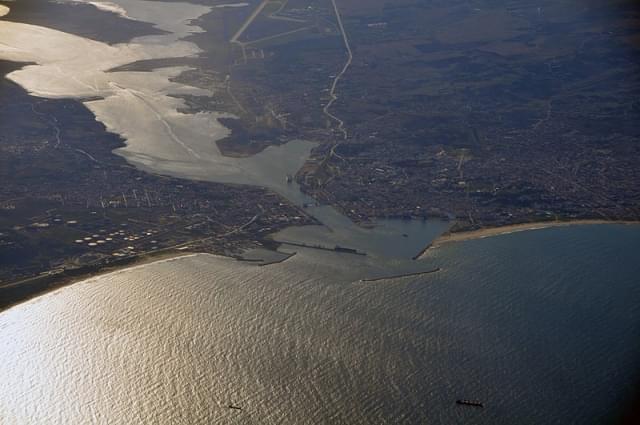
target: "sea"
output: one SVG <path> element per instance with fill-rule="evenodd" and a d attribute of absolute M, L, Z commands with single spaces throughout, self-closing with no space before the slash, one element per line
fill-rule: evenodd
<path fill-rule="evenodd" d="M 595 225 L 546 229 L 441 245 L 420 261 L 440 269 L 436 273 L 368 281 L 385 268 L 378 259 L 298 248 L 297 254 L 284 262 L 262 266 L 218 256 L 199 254 L 139 266 L 80 282 L 11 308 L 0 315 L 0 416 L 3 424 L 92 423 L 212 424 L 217 423 L 260 424 L 593 424 L 612 423 L 624 406 L 639 376 L 640 343 L 639 228 L 620 225 Z M 482 401 L 484 408 L 457 405 L 458 398 Z"/>
<path fill-rule="evenodd" d="M 173 66 L 140 72 L 112 70 L 134 61 L 197 56 L 198 47 L 184 39 L 200 30 L 196 20 L 213 9 L 209 6 L 139 0 L 118 0 L 101 4 L 97 11 L 152 24 L 161 32 L 116 45 L 36 25 L 10 21 L 11 11 L 0 19 L 0 58 L 34 64 L 7 76 L 37 96 L 80 98 L 107 128 L 128 140 L 117 153 L 142 170 L 185 178 L 265 186 L 303 208 L 324 225 L 288 228 L 272 237 L 283 243 L 279 253 L 293 255 L 283 261 L 267 261 L 267 252 L 246 253 L 259 263 L 200 253 L 141 265 L 85 280 L 0 312 L 0 424 L 538 424 L 611 424 L 627 405 L 640 377 L 640 225 L 581 225 L 534 230 L 431 247 L 419 260 L 412 259 L 451 224 L 440 220 L 380 220 L 371 229 L 357 226 L 330 206 L 318 204 L 285 179 L 302 165 L 315 145 L 314 141 L 293 141 L 245 159 L 222 157 L 211 139 L 228 133 L 215 119 L 221 114 L 178 114 L 184 104 L 173 94 L 211 94 L 173 81 L 186 68 Z M 306 248 L 299 245 L 346 246 L 366 255 Z M 480 401 L 483 408 L 456 404 L 460 399 Z M 92 56 L 78 58 L 77 51 L 92 51 Z M 72 1 L 59 1 L 53 11 Z"/>

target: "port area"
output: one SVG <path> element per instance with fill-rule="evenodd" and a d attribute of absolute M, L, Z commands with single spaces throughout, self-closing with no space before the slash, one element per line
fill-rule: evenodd
<path fill-rule="evenodd" d="M 557 2 L 525 0 L 514 7 L 484 2 L 474 9 L 461 0 L 417 6 L 413 0 L 397 0 L 391 8 L 382 0 L 370 0 L 366 5 L 352 0 L 254 0 L 247 7 L 217 9 L 201 22 L 207 32 L 192 38 L 206 53 L 195 61 L 194 69 L 178 77 L 178 81 L 204 88 L 216 88 L 214 97 L 186 97 L 190 111 L 231 111 L 236 117 L 224 123 L 233 131 L 227 139 L 217 142 L 224 154 L 236 156 L 250 155 L 270 145 L 298 138 L 318 142 L 306 164 L 294 177 L 304 192 L 323 204 L 333 206 L 359 224 L 382 218 L 452 218 L 454 232 L 543 221 L 600 219 L 612 221 L 639 220 L 640 211 L 638 127 L 631 124 L 640 120 L 640 108 L 634 106 L 640 87 L 633 77 L 638 72 L 629 46 L 637 44 L 637 24 L 623 17 L 634 14 L 630 2 L 618 2 L 609 15 L 575 0 L 568 1 L 576 7 L 561 7 Z M 566 29 L 548 20 L 550 16 L 571 21 L 577 34 L 592 34 L 593 40 L 566 38 Z M 601 102 L 585 102 L 586 98 L 598 98 Z"/>

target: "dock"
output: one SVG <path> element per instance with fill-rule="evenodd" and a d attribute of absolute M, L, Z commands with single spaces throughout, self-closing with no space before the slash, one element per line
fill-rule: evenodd
<path fill-rule="evenodd" d="M 320 250 L 336 252 L 362 256 L 366 256 L 367 254 L 366 252 L 362 252 L 352 248 L 343 247 L 338 245 L 332 247 L 320 245 L 313 245 L 300 242 L 282 241 L 275 241 L 278 243 L 293 246 Z"/>

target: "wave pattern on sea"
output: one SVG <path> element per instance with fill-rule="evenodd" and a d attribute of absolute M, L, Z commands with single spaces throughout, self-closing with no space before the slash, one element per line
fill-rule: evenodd
<path fill-rule="evenodd" d="M 640 322 L 640 293 L 635 282 L 640 269 L 635 249 L 640 230 L 623 226 L 583 226 L 517 234 L 444 246 L 432 254 L 442 272 L 376 283 L 358 282 L 358 259 L 301 253 L 282 263 L 261 267 L 221 257 L 198 255 L 138 267 L 85 281 L 13 308 L 0 315 L 0 415 L 8 424 L 39 423 L 257 423 L 261 424 L 378 423 L 607 423 L 625 391 L 632 390 L 639 351 L 636 338 Z M 457 398 L 482 399 L 485 409 L 470 409 L 454 404 Z M 597 264 L 610 264 L 606 271 Z"/>

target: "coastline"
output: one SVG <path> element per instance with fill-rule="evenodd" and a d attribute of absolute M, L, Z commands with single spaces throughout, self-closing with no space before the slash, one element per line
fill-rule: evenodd
<path fill-rule="evenodd" d="M 46 294 L 74 284 L 94 278 L 149 264 L 200 254 L 199 252 L 179 251 L 173 250 L 154 253 L 147 253 L 136 257 L 128 258 L 107 265 L 93 266 L 87 266 L 55 274 L 45 274 L 0 286 L 0 314 L 5 311 L 15 306 Z"/>
<path fill-rule="evenodd" d="M 423 258 L 431 249 L 449 243 L 480 239 L 519 232 L 530 231 L 558 227 L 585 225 L 619 224 L 622 225 L 639 225 L 640 221 L 619 221 L 599 219 L 583 219 L 585 220 L 547 221 L 523 223 L 494 227 L 490 227 L 467 231 L 453 232 L 446 232 L 432 241 L 415 259 Z"/>

